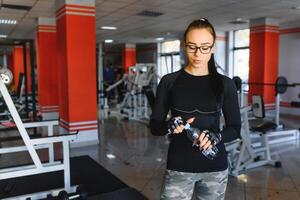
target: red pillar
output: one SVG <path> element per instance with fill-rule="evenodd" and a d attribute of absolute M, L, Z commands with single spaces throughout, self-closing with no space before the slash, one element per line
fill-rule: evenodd
<path fill-rule="evenodd" d="M 14 46 L 13 53 L 13 64 L 12 68 L 13 76 L 13 87 L 15 91 L 17 90 L 19 79 L 19 75 L 20 73 L 24 73 L 24 61 L 23 46 Z"/>
<path fill-rule="evenodd" d="M 278 23 L 274 20 L 266 18 L 260 18 L 251 20 L 250 35 L 250 54 L 249 67 L 250 65 L 249 74 L 249 82 L 275 83 L 278 76 L 278 68 L 279 46 L 279 28 Z M 248 99 L 251 103 L 252 95 L 255 94 L 264 96 L 264 100 L 266 104 L 275 103 L 275 88 L 268 86 L 259 86 L 249 85 L 249 90 Z"/>
<path fill-rule="evenodd" d="M 30 47 L 29 43 L 26 47 L 26 61 L 27 69 L 26 67 L 27 71 L 27 76 L 28 92 L 31 93 L 31 62 L 30 58 L 31 60 L 30 55 Z"/>
<path fill-rule="evenodd" d="M 128 68 L 131 66 L 134 66 L 136 63 L 136 48 L 135 44 L 131 44 L 127 43 L 126 42 L 124 51 L 123 56 L 123 63 L 124 71 L 127 72 L 128 72 Z"/>
<path fill-rule="evenodd" d="M 26 63 L 27 79 L 27 90 L 30 95 L 31 91 L 31 65 L 30 58 L 31 60 L 30 55 L 30 45 L 28 44 L 26 44 Z"/>
<path fill-rule="evenodd" d="M 98 144 L 98 123 L 97 118 L 96 63 L 96 37 L 95 14 L 95 0 L 84 1 L 72 0 L 57 0 L 56 22 L 57 32 L 57 55 L 59 74 L 59 104 L 60 126 L 62 133 L 76 133 L 78 130 L 78 139 L 71 145 L 78 146 L 93 144 Z"/>
<path fill-rule="evenodd" d="M 40 111 L 44 120 L 58 119 L 59 106 L 58 105 L 58 72 L 56 52 L 56 22 L 55 18 L 39 18 L 36 36 L 36 45 L 37 65 L 38 93 L 39 105 Z"/>
<path fill-rule="evenodd" d="M 19 77 L 20 73 L 23 73 L 24 75 L 24 57 L 23 46 L 19 45 L 15 46 L 14 45 L 13 54 L 13 65 L 12 69 L 13 75 L 13 86 L 16 92 L 18 85 L 19 81 Z M 30 50 L 29 46 L 26 45 L 26 56 L 27 74 L 27 90 L 30 94 L 31 90 L 31 81 L 30 56 Z"/>

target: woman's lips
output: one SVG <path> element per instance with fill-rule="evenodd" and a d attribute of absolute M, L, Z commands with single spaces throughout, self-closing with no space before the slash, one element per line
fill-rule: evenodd
<path fill-rule="evenodd" d="M 201 63 L 201 60 L 193 60 L 194 63 L 199 64 Z"/>

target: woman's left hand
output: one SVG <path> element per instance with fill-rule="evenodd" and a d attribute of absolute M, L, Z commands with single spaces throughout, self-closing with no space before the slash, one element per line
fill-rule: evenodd
<path fill-rule="evenodd" d="M 199 137 L 198 139 L 199 149 L 202 150 L 208 150 L 212 148 L 212 146 L 211 142 L 208 138 L 204 132 L 202 132 Z"/>

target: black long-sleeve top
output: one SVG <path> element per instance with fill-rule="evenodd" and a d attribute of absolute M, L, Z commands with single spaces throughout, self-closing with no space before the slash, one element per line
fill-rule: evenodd
<path fill-rule="evenodd" d="M 191 142 L 187 137 L 184 130 L 181 134 L 171 135 L 170 140 L 170 144 L 168 152 L 167 169 L 185 172 L 209 172 L 225 170 L 228 166 L 226 153 L 224 143 L 237 139 L 240 135 L 241 122 L 236 89 L 233 81 L 229 78 L 222 75 L 222 79 L 224 87 L 224 94 L 222 100 L 221 109 L 217 106 L 217 101 L 212 88 L 209 75 L 199 76 L 195 76 L 188 73 L 183 69 L 180 71 L 168 74 L 162 77 L 157 89 L 155 102 L 151 117 L 150 124 L 151 134 L 158 136 L 162 136 L 167 134 L 167 125 L 166 118 L 170 109 L 172 117 L 180 116 L 185 120 L 195 116 L 194 122 L 191 125 L 201 130 L 207 129 L 220 131 L 223 140 L 216 146 L 219 150 L 218 156 L 214 159 L 210 160 L 203 155 L 197 147 L 193 147 Z M 225 127 L 221 130 L 219 130 L 221 110 L 222 110 L 225 121 Z"/>

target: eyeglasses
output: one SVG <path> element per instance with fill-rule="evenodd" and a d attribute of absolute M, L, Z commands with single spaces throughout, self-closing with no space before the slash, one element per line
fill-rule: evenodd
<path fill-rule="evenodd" d="M 186 51 L 189 53 L 196 53 L 198 49 L 199 49 L 202 54 L 208 54 L 210 53 L 213 46 L 214 45 L 210 46 L 199 46 L 199 47 L 195 45 L 188 44 L 184 46 L 186 46 Z"/>

